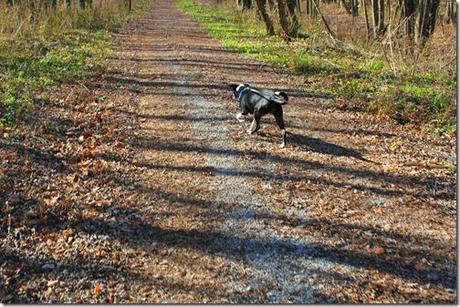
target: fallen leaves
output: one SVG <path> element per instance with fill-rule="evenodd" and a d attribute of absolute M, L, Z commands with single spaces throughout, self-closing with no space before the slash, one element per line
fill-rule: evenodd
<path fill-rule="evenodd" d="M 6 161 L 11 162 L 17 159 L 17 154 L 14 152 L 10 152 L 5 154 L 2 156 L 2 161 Z"/>
<path fill-rule="evenodd" d="M 93 287 L 91 292 L 94 298 L 100 297 L 98 296 L 102 293 L 103 289 L 100 284 L 95 284 Z"/>
<path fill-rule="evenodd" d="M 47 283 L 48 288 L 49 287 L 53 287 L 59 284 L 59 280 L 57 279 L 53 280 L 49 280 Z"/>
<path fill-rule="evenodd" d="M 53 196 L 53 197 L 48 195 L 47 197 L 43 198 L 43 202 L 49 207 L 56 205 L 57 201 L 60 197 L 59 193 L 58 195 Z"/>
<path fill-rule="evenodd" d="M 75 233 L 73 229 L 72 228 L 68 228 L 64 230 L 63 231 L 62 233 L 66 241 L 68 241 L 72 240 L 75 235 Z"/>
<path fill-rule="evenodd" d="M 423 258 L 421 259 L 416 261 L 414 266 L 417 270 L 422 271 L 426 270 L 428 268 L 428 264 L 429 264 L 427 260 L 428 259 Z"/>
<path fill-rule="evenodd" d="M 378 246 L 375 246 L 370 250 L 372 254 L 376 255 L 377 256 L 383 255 L 385 253 L 385 249 L 381 246 L 377 245 Z"/>
<path fill-rule="evenodd" d="M 23 265 L 22 258 L 37 266 L 40 273 L 8 271 L 7 285 L 14 285 L 20 277 L 26 290 L 43 297 L 44 301 L 74 300 L 78 302 L 140 302 L 141 298 L 160 301 L 170 297 L 179 301 L 187 296 L 187 301 L 216 302 L 214 287 L 232 290 L 233 284 L 226 284 L 227 280 L 245 281 L 245 289 L 255 290 L 257 285 L 247 286 L 254 261 L 232 261 L 234 253 L 270 261 L 274 251 L 276 257 L 290 259 L 296 253 L 293 263 L 302 269 L 303 261 L 313 264 L 304 268 L 318 271 L 314 285 L 322 296 L 344 302 L 421 300 L 450 299 L 444 288 L 434 285 L 427 287 L 418 281 L 409 285 L 394 267 L 388 270 L 387 263 L 406 263 L 407 267 L 422 271 L 432 267 L 448 277 L 454 269 L 443 267 L 442 259 L 452 264 L 450 245 L 454 228 L 448 215 L 440 210 L 449 205 L 443 200 L 416 201 L 423 192 L 421 171 L 438 178 L 429 164 L 412 164 L 402 158 L 412 159 L 411 140 L 405 137 L 390 139 L 380 134 L 381 126 L 361 131 L 376 131 L 376 136 L 364 136 L 354 130 L 353 112 L 341 113 L 333 109 L 306 108 L 300 98 L 298 106 L 291 104 L 287 112 L 293 132 L 309 141 L 307 135 L 315 128 L 325 144 L 307 149 L 296 143 L 284 150 L 274 149 L 271 142 L 278 132 L 271 131 L 261 146 L 255 145 L 261 137 L 234 137 L 227 131 L 228 141 L 221 153 L 210 145 L 214 137 L 207 121 L 201 133 L 192 129 L 200 122 L 166 119 L 172 116 L 189 116 L 188 100 L 168 97 L 156 105 L 151 117 L 138 117 L 146 109 L 131 101 L 133 97 L 118 88 L 116 94 L 106 90 L 88 90 L 82 95 L 77 91 L 58 107 L 49 109 L 41 115 L 55 114 L 45 120 L 56 121 L 57 133 L 35 134 L 32 130 L 24 133 L 23 151 L 0 148 L 3 173 L 7 173 L 10 189 L 23 196 L 17 199 L 11 212 L 20 223 L 29 223 L 23 208 L 34 211 L 41 200 L 57 219 L 49 224 L 25 224 L 26 228 L 34 227 L 34 231 L 4 241 L 6 245 L 18 246 L 19 254 L 14 265 Z M 369 156 L 384 163 L 384 167 L 364 165 L 347 157 L 338 157 L 321 151 L 331 146 L 327 142 L 355 148 L 366 147 Z M 221 227 L 230 221 L 228 213 L 242 205 L 254 211 L 230 231 L 220 238 Z M 253 204 L 227 197 L 234 192 L 230 187 L 249 186 L 247 197 L 257 196 L 264 200 Z M 242 229 L 247 231 L 242 238 L 255 243 L 248 252 L 239 245 L 237 253 L 226 245 Z M 214 166 L 202 167 L 228 158 L 236 160 L 233 165 L 237 172 L 223 176 L 217 173 Z M 285 250 L 273 242 L 282 242 L 288 246 L 303 239 L 307 238 L 329 253 L 322 253 L 313 246 Z M 157 99 L 137 88 L 141 100 Z M 150 132 L 140 131 L 134 123 L 139 119 Z M 415 169 L 411 180 L 403 182 L 409 167 Z M 323 257 L 331 264 L 323 273 L 321 265 Z M 259 237 L 264 241 L 265 247 L 255 251 Z M 253 299 L 265 298 L 265 290 L 261 289 Z M 149 66 L 148 71 L 155 75 L 160 68 Z M 279 282 L 274 297 L 286 286 Z M 271 273 L 270 268 L 261 267 L 259 273 Z M 226 116 L 225 112 L 217 108 L 214 115 Z M 345 266 L 351 257 L 356 267 Z M 397 193 L 416 195 L 409 198 L 400 197 Z M 382 193 L 386 200 L 373 203 Z M 304 281 L 300 279 L 291 283 L 304 286 Z M 61 279 L 71 284 L 66 290 Z M 294 289 L 294 296 L 301 296 L 301 291 Z M 438 244 L 432 239 L 441 237 L 443 241 Z M 233 125 L 218 120 L 219 125 Z M 224 201 L 214 201 L 219 194 Z M 248 272 L 243 277 L 237 269 Z M 144 293 L 136 292 L 142 284 Z M 8 294 L 15 293 L 16 289 L 11 287 Z"/>
<path fill-rule="evenodd" d="M 114 304 L 115 303 L 114 298 L 115 297 L 113 293 L 111 293 L 107 296 L 106 301 L 106 303 L 110 304 Z"/>

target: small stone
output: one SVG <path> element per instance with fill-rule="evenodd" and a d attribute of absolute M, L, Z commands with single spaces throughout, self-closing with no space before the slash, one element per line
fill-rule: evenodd
<path fill-rule="evenodd" d="M 69 237 L 73 237 L 74 233 L 73 229 L 69 228 L 67 230 L 66 228 L 63 232 L 63 235 L 68 239 Z"/>
<path fill-rule="evenodd" d="M 52 263 L 48 263 L 44 264 L 41 268 L 45 270 L 51 270 L 55 269 L 56 266 Z"/>
<path fill-rule="evenodd" d="M 50 287 L 57 285 L 59 282 L 59 280 L 50 280 L 47 282 L 47 286 Z"/>

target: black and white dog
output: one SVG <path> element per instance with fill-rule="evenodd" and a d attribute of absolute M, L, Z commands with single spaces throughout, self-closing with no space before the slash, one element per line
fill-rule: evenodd
<path fill-rule="evenodd" d="M 281 130 L 282 134 L 282 142 L 281 147 L 286 147 L 286 132 L 284 124 L 282 106 L 288 102 L 288 97 L 286 93 L 282 92 L 277 92 L 266 89 L 261 89 L 253 87 L 248 84 L 229 84 L 233 91 L 235 99 L 239 101 L 240 111 L 236 116 L 237 121 L 244 122 L 241 118 L 242 115 L 253 114 L 253 122 L 247 131 L 250 135 L 259 130 L 261 117 L 266 114 L 273 114 L 277 124 Z"/>

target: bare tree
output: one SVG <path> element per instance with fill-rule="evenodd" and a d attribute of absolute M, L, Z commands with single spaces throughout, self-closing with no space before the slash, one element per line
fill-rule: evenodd
<path fill-rule="evenodd" d="M 281 34 L 285 40 L 290 41 L 292 37 L 297 37 L 300 26 L 299 18 L 297 14 L 298 10 L 297 6 L 298 2 L 297 0 L 276 0 L 277 5 L 279 21 L 281 28 Z"/>
<path fill-rule="evenodd" d="M 342 0 L 341 2 L 346 11 L 354 17 L 358 16 L 358 0 Z"/>
<path fill-rule="evenodd" d="M 427 40 L 434 31 L 436 24 L 436 19 L 440 3 L 440 0 L 403 0 L 403 8 L 402 12 L 406 22 L 406 36 L 415 43 L 416 47 L 423 48 Z"/>
<path fill-rule="evenodd" d="M 300 22 L 298 16 L 299 8 L 298 4 L 298 0 L 287 0 L 287 6 L 290 19 L 291 28 L 291 33 L 295 36 L 296 36 L 300 27 Z"/>
<path fill-rule="evenodd" d="M 428 38 L 434 31 L 436 23 L 437 12 L 439 8 L 440 0 L 419 0 L 415 16 L 414 41 L 418 47 L 422 47 L 424 46 Z"/>
<path fill-rule="evenodd" d="M 236 0 L 236 2 L 237 8 L 241 10 L 250 9 L 252 8 L 252 0 Z"/>
<path fill-rule="evenodd" d="M 377 38 L 385 33 L 386 28 L 385 23 L 385 0 L 372 0 L 373 30 L 374 38 Z"/>
<path fill-rule="evenodd" d="M 364 12 L 365 21 L 366 27 L 366 32 L 368 39 L 370 36 L 370 28 L 368 14 L 367 5 L 368 7 L 368 0 L 362 0 L 362 5 Z"/>
<path fill-rule="evenodd" d="M 285 35 L 290 36 L 291 36 L 290 27 L 288 16 L 286 10 L 286 4 L 285 0 L 277 0 L 278 11 L 278 15 L 281 28 Z"/>
<path fill-rule="evenodd" d="M 446 0 L 446 6 L 445 11 L 444 18 L 448 23 L 455 22 L 456 13 L 455 8 L 456 8 L 455 1 L 453 0 Z"/>
<path fill-rule="evenodd" d="M 337 43 L 336 35 L 334 34 L 329 25 L 326 19 L 322 13 L 316 0 L 311 0 L 316 11 L 317 11 L 321 18 L 328 34 L 334 43 Z"/>
<path fill-rule="evenodd" d="M 255 0 L 256 3 L 258 11 L 263 20 L 266 27 L 267 34 L 270 35 L 274 35 L 275 33 L 274 29 L 273 22 L 267 12 L 266 8 L 267 0 Z"/>
<path fill-rule="evenodd" d="M 313 0 L 306 0 L 306 14 L 312 17 L 312 18 L 316 18 L 317 16 L 317 9 L 316 11 L 315 7 L 313 3 Z M 315 3 L 319 6 L 320 5 L 319 1 L 318 3 Z"/>

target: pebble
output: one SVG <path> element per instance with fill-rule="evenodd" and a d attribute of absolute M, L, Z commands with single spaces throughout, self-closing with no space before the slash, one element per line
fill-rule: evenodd
<path fill-rule="evenodd" d="M 51 263 L 48 263 L 44 264 L 41 268 L 45 270 L 51 270 L 55 269 L 56 265 L 55 267 L 55 264 Z"/>
<path fill-rule="evenodd" d="M 50 280 L 47 282 L 47 286 L 50 287 L 57 285 L 59 282 L 59 280 Z"/>

